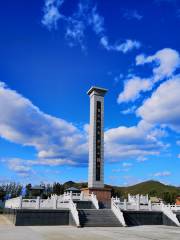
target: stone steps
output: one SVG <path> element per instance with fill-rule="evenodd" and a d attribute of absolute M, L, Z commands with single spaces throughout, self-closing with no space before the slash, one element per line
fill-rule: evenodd
<path fill-rule="evenodd" d="M 80 209 L 82 210 L 78 210 L 79 214 L 80 223 L 82 227 L 120 227 L 122 226 L 119 221 L 114 214 L 111 209 L 98 209 L 100 210 L 94 209 Z"/>
<path fill-rule="evenodd" d="M 80 200 L 82 201 L 73 201 L 76 205 L 77 209 L 95 209 L 95 208 L 92 202 L 90 201 L 84 201 Z"/>

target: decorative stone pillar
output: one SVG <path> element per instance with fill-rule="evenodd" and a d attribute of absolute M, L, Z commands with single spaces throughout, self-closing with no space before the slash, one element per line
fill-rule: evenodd
<path fill-rule="evenodd" d="M 19 209 L 22 209 L 23 199 L 21 195 L 19 198 Z"/>
<path fill-rule="evenodd" d="M 40 197 L 38 196 L 36 200 L 36 209 L 40 209 Z"/>
<path fill-rule="evenodd" d="M 139 194 L 135 195 L 137 196 L 137 210 L 140 210 L 140 195 Z"/>
<path fill-rule="evenodd" d="M 57 195 L 54 195 L 53 198 L 53 209 L 57 209 Z"/>
<path fill-rule="evenodd" d="M 150 199 L 148 202 L 148 207 L 149 211 L 152 211 L 152 204 Z"/>
<path fill-rule="evenodd" d="M 127 210 L 127 199 L 124 199 L 124 210 Z"/>

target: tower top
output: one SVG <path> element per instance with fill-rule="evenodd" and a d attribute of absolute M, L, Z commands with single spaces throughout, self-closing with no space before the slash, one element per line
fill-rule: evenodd
<path fill-rule="evenodd" d="M 90 95 L 91 95 L 92 91 L 93 92 L 97 95 L 99 95 L 104 96 L 108 90 L 104 88 L 93 86 L 88 90 L 87 94 Z"/>

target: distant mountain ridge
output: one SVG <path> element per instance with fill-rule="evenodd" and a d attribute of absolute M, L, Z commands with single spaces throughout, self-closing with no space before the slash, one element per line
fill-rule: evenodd
<path fill-rule="evenodd" d="M 174 203 L 176 198 L 176 196 L 180 195 L 180 187 L 178 187 L 170 185 L 166 185 L 158 181 L 151 180 L 143 182 L 131 186 L 123 187 L 107 185 L 104 186 L 112 189 L 112 196 L 124 197 L 127 198 L 128 193 L 135 195 L 138 194 L 143 194 L 143 195 L 147 194 L 150 196 L 155 196 L 159 197 L 163 199 L 167 202 Z M 87 186 L 87 182 L 81 183 L 77 183 L 70 181 L 63 184 L 65 188 L 65 189 L 72 186 L 78 188 L 88 187 Z"/>
<path fill-rule="evenodd" d="M 125 187 L 121 187 L 113 186 L 114 189 L 123 193 L 123 195 L 127 195 L 128 193 L 133 194 L 148 194 L 152 196 L 157 196 L 162 197 L 162 193 L 163 194 L 168 192 L 172 194 L 173 193 L 179 195 L 180 193 L 180 187 L 178 187 L 170 185 L 166 185 L 160 182 L 152 180 L 150 180 L 148 181 L 142 182 L 134 185 Z"/>

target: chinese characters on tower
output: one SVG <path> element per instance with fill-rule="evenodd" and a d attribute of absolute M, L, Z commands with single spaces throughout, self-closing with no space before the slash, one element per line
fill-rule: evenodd
<path fill-rule="evenodd" d="M 100 181 L 101 169 L 101 102 L 99 101 L 97 101 L 96 120 L 96 181 Z"/>

